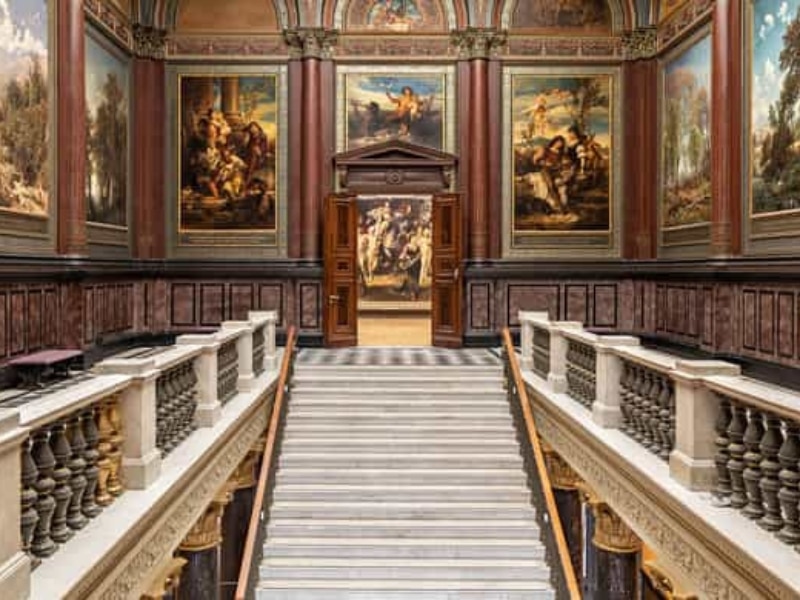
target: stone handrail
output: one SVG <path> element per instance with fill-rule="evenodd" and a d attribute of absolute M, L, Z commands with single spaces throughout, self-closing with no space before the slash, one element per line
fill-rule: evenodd
<path fill-rule="evenodd" d="M 49 557 L 127 490 L 148 490 L 159 478 L 162 462 L 198 428 L 211 428 L 223 415 L 223 404 L 254 385 L 255 378 L 276 362 L 275 312 L 253 312 L 245 322 L 227 322 L 214 334 L 181 336 L 172 347 L 133 350 L 98 363 L 91 372 L 50 388 L 27 393 L 13 408 L 0 408 L 0 466 L 7 482 L 20 481 L 19 486 L 6 485 L 1 493 L 0 527 L 5 533 L 0 538 L 0 588 L 15 598 L 28 597 L 31 570 Z M 253 350 L 253 331 L 260 331 L 259 350 Z"/>

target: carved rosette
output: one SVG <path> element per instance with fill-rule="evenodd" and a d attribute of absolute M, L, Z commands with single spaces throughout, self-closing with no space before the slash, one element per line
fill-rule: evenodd
<path fill-rule="evenodd" d="M 652 26 L 638 28 L 622 34 L 622 39 L 623 55 L 625 60 L 633 61 L 653 58 L 657 53 L 658 48 L 657 27 Z"/>
<path fill-rule="evenodd" d="M 164 60 L 166 55 L 166 31 L 150 26 L 135 24 L 133 28 L 133 43 L 134 53 L 137 57 L 154 60 Z"/>
<path fill-rule="evenodd" d="M 545 464 L 550 477 L 552 487 L 555 489 L 571 491 L 578 489 L 583 480 L 580 477 L 561 456 L 545 443 L 543 445 L 543 451 Z"/>
<path fill-rule="evenodd" d="M 469 27 L 462 30 L 453 30 L 450 37 L 451 45 L 457 49 L 459 58 L 464 59 L 486 59 L 496 55 L 499 50 L 507 44 L 508 36 L 506 31 L 493 28 L 477 28 Z"/>
<path fill-rule="evenodd" d="M 286 29 L 283 33 L 285 41 L 290 50 L 290 56 L 293 58 L 306 58 L 329 59 L 338 40 L 338 31 L 336 30 L 321 28 L 295 28 L 293 29 Z"/>
<path fill-rule="evenodd" d="M 643 543 L 638 537 L 622 520 L 609 505 L 603 502 L 592 503 L 595 520 L 595 527 L 593 543 L 597 548 L 615 553 L 632 553 L 640 551 Z"/>

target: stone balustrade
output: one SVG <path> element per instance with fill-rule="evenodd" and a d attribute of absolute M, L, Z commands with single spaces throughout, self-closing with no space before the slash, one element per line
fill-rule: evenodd
<path fill-rule="evenodd" d="M 101 516 L 105 508 L 116 502 L 126 490 L 146 490 L 159 478 L 163 462 L 199 428 L 212 427 L 223 415 L 224 407 L 242 390 L 250 389 L 259 375 L 276 364 L 275 312 L 252 313 L 247 321 L 225 323 L 215 334 L 181 336 L 173 347 L 135 349 L 96 364 L 91 373 L 59 385 L 26 394 L 12 408 L 0 408 L 0 466 L 7 482 L 20 481 L 19 485 L 4 485 L 0 497 L 4 510 L 0 517 L 0 586 L 14 597 L 27 598 L 31 571 L 53 555 L 92 520 Z"/>

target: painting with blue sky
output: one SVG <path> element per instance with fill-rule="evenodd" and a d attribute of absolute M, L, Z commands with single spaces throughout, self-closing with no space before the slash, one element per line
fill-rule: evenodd
<path fill-rule="evenodd" d="M 664 69 L 661 130 L 662 139 L 661 152 L 662 175 L 661 179 L 662 225 L 667 228 L 709 222 L 711 209 L 711 38 L 707 34 L 666 63 Z"/>
<path fill-rule="evenodd" d="M 751 194 L 753 215 L 800 209 L 800 63 L 797 59 L 800 54 L 800 0 L 758 0 L 752 3 L 752 72 L 750 105 L 751 167 Z"/>
<path fill-rule="evenodd" d="M 445 76 L 441 74 L 420 74 L 391 76 L 364 74 L 348 74 L 345 81 L 346 91 L 347 130 L 345 148 L 351 149 L 395 139 L 401 139 L 409 142 L 441 150 L 444 142 L 443 116 L 445 103 Z"/>
<path fill-rule="evenodd" d="M 512 80 L 512 122 L 514 211 L 513 218 L 515 232 L 558 231 L 569 232 L 610 230 L 610 198 L 612 139 L 611 109 L 612 79 L 609 75 L 556 77 L 533 75 L 516 75 Z"/>
<path fill-rule="evenodd" d="M 129 74 L 127 62 L 91 35 L 86 36 L 86 65 L 85 74 L 86 96 L 86 170 L 87 220 L 110 225 L 125 226 L 127 222 L 128 168 L 129 164 Z"/>
<path fill-rule="evenodd" d="M 46 0 L 0 0 L 0 210 L 46 217 L 48 210 L 48 8 Z"/>

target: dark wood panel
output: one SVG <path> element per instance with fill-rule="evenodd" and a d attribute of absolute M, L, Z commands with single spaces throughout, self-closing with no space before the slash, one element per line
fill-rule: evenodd
<path fill-rule="evenodd" d="M 546 311 L 551 319 L 562 319 L 560 308 L 560 287 L 556 284 L 531 284 L 527 285 L 521 284 L 508 284 L 507 289 L 507 311 L 509 327 L 519 327 L 518 311 Z"/>
<path fill-rule="evenodd" d="M 215 326 L 222 322 L 225 318 L 225 303 L 224 284 L 218 283 L 205 284 L 200 284 L 200 325 L 205 326 Z"/>
<path fill-rule="evenodd" d="M 589 321 L 589 285 L 565 285 L 565 316 L 566 320 L 580 322 L 588 326 L 592 324 Z"/>
<path fill-rule="evenodd" d="M 4 359 L 9 354 L 9 342 L 8 338 L 9 334 L 9 310 L 8 306 L 9 300 L 8 293 L 4 291 L 0 291 L 0 359 Z"/>
<path fill-rule="evenodd" d="M 229 317 L 232 320 L 247 320 L 248 312 L 255 309 L 255 304 L 254 285 L 251 283 L 247 284 L 241 283 L 232 283 L 229 288 L 229 299 L 228 303 L 230 312 Z"/>
<path fill-rule="evenodd" d="M 197 320 L 196 300 L 197 286 L 193 283 L 173 283 L 170 292 L 171 303 L 170 316 L 170 324 L 173 326 L 192 326 L 196 324 Z"/>
<path fill-rule="evenodd" d="M 303 282 L 299 284 L 299 305 L 298 310 L 300 327 L 308 329 L 316 329 L 320 327 L 321 317 L 320 294 L 320 285 L 315 282 Z"/>
<path fill-rule="evenodd" d="M 24 353 L 26 349 L 26 331 L 27 319 L 25 291 L 21 290 L 15 290 L 10 293 L 10 333 L 9 354 L 14 355 Z"/>
<path fill-rule="evenodd" d="M 27 319 L 28 325 L 27 346 L 26 350 L 29 352 L 39 350 L 42 346 L 42 328 L 43 290 L 29 290 L 27 297 L 27 309 L 28 314 Z"/>
<path fill-rule="evenodd" d="M 593 326 L 601 328 L 617 328 L 619 319 L 618 310 L 618 294 L 617 285 L 613 284 L 593 285 Z"/>
<path fill-rule="evenodd" d="M 757 333 L 757 291 L 750 289 L 742 292 L 742 344 L 743 348 L 753 351 L 757 349 L 757 341 L 756 337 Z"/>
<path fill-rule="evenodd" d="M 759 291 L 759 298 L 758 316 L 759 334 L 759 350 L 772 355 L 775 351 L 776 324 L 775 305 L 776 297 L 774 292 Z"/>
<path fill-rule="evenodd" d="M 780 357 L 785 358 L 792 358 L 795 353 L 795 334 L 796 324 L 795 320 L 796 316 L 795 307 L 795 293 L 791 292 L 779 292 L 777 300 L 777 352 Z"/>
<path fill-rule="evenodd" d="M 492 329 L 492 286 L 490 282 L 474 282 L 469 285 L 469 312 L 470 316 L 469 321 L 471 330 L 487 330 Z"/>

